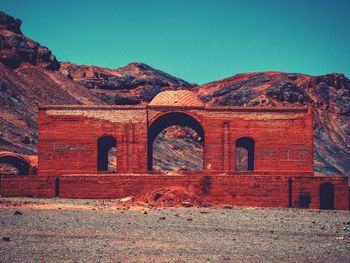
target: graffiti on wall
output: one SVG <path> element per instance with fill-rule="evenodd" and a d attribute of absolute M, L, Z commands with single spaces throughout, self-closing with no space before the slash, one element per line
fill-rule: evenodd
<path fill-rule="evenodd" d="M 75 145 L 59 144 L 55 144 L 55 142 L 52 146 L 52 151 L 50 152 L 45 152 L 44 157 L 46 159 L 63 159 L 74 158 L 75 156 L 82 155 L 85 153 L 84 147 L 83 146 L 79 144 Z"/>
<path fill-rule="evenodd" d="M 308 158 L 311 154 L 309 149 L 308 149 L 303 145 L 295 145 L 294 147 L 284 148 L 277 147 L 274 145 L 269 146 L 271 147 L 266 147 L 265 149 L 260 152 L 256 154 L 256 158 L 261 160 L 276 161 L 283 163 L 295 163 L 297 166 L 302 167 L 306 165 Z"/>

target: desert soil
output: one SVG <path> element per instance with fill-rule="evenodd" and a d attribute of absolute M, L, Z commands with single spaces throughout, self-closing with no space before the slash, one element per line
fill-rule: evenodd
<path fill-rule="evenodd" d="M 119 200 L 89 200 L 10 198 L 0 198 L 0 262 L 350 262 L 350 211 L 332 211 L 238 207 L 216 208 L 151 208 L 139 206 L 127 206 Z"/>

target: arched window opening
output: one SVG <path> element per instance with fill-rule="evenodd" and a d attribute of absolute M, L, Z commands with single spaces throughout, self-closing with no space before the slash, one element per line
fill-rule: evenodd
<path fill-rule="evenodd" d="M 330 183 L 325 183 L 320 186 L 320 209 L 334 209 L 334 186 Z"/>
<path fill-rule="evenodd" d="M 244 138 L 239 138 L 236 142 L 236 170 L 239 171 L 254 171 L 254 149 L 255 143 L 253 139 L 246 137 L 242 137 Z"/>
<path fill-rule="evenodd" d="M 192 117 L 184 113 L 175 112 L 166 114 L 160 117 L 153 123 L 149 129 L 148 146 L 148 170 L 161 171 L 198 171 L 203 170 L 203 158 L 204 132 L 199 122 Z"/>
<path fill-rule="evenodd" d="M 100 171 L 112 172 L 116 171 L 116 141 L 113 137 L 109 136 L 105 136 L 98 139 L 97 169 Z"/>
<path fill-rule="evenodd" d="M 0 174 L 3 175 L 29 175 L 29 171 L 30 167 L 29 163 L 22 159 L 14 156 L 4 156 L 0 157 Z"/>

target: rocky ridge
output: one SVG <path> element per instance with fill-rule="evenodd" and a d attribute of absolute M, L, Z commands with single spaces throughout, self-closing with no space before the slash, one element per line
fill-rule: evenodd
<path fill-rule="evenodd" d="M 307 105 L 313 108 L 314 114 L 314 140 L 315 150 L 314 154 L 315 166 L 315 170 L 321 174 L 343 174 L 350 175 L 350 80 L 346 78 L 343 74 L 329 74 L 315 77 L 303 74 L 294 74 L 278 72 L 262 72 L 260 73 L 252 73 L 240 74 L 218 81 L 202 85 L 198 87 L 198 93 L 202 100 L 209 104 L 226 106 L 275 106 L 298 105 Z"/>

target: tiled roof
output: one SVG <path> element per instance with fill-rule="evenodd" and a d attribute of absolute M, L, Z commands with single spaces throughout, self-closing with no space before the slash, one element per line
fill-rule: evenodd
<path fill-rule="evenodd" d="M 188 106 L 203 107 L 204 105 L 203 103 L 194 92 L 187 90 L 178 90 L 174 91 L 170 90 L 172 91 L 164 91 L 155 96 L 153 99 L 149 104 L 149 105 L 154 106 Z"/>

